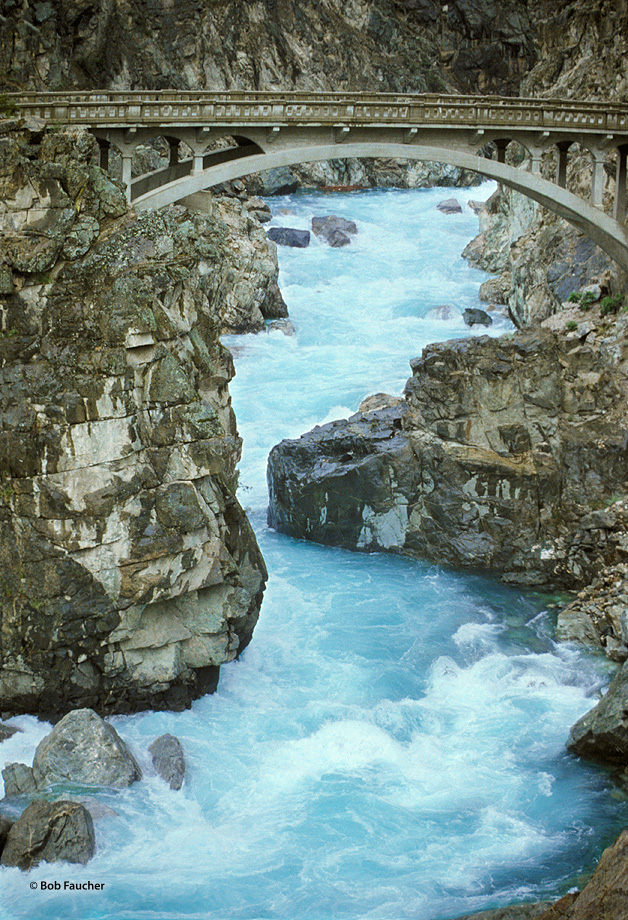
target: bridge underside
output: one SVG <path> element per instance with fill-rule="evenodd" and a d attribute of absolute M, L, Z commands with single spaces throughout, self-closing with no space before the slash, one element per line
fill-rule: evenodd
<path fill-rule="evenodd" d="M 423 132 L 380 129 L 295 127 L 288 129 L 223 126 L 210 128 L 202 133 L 188 129 L 168 130 L 172 149 L 180 140 L 192 147 L 194 158 L 180 163 L 173 157 L 169 166 L 131 182 L 131 157 L 134 149 L 159 132 L 139 131 L 132 136 L 120 129 L 94 132 L 103 146 L 110 143 L 120 148 L 123 156 L 123 176 L 130 191 L 129 198 L 136 208 L 162 207 L 219 184 L 272 168 L 333 159 L 376 157 L 439 162 L 464 168 L 496 180 L 534 200 L 573 224 L 597 243 L 624 271 L 628 272 L 628 233 L 622 222 L 601 211 L 605 138 L 595 136 L 553 135 L 549 140 L 537 132 L 518 135 L 505 132 L 472 132 L 465 128 L 456 138 L 451 130 Z M 561 187 L 566 180 L 566 148 L 575 141 L 591 150 L 593 157 L 593 198 L 597 207 Z M 526 146 L 532 158 L 532 171 L 521 169 L 504 163 L 505 148 L 512 139 Z M 559 151 L 558 185 L 540 176 L 541 155 L 550 144 L 557 146 Z M 622 217 L 625 204 L 626 146 L 618 148 L 618 191 L 616 197 L 616 211 Z M 226 136 L 234 138 L 235 144 L 228 148 L 205 152 L 211 141 Z M 498 159 L 487 159 L 476 151 L 491 141 L 497 145 Z"/>

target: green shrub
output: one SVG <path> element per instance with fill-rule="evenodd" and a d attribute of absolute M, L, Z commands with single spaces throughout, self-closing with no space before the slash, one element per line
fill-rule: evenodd
<path fill-rule="evenodd" d="M 585 293 L 580 300 L 580 305 L 581 309 L 587 311 L 591 305 L 595 303 L 597 298 L 594 293 L 590 291 Z"/>
<path fill-rule="evenodd" d="M 569 295 L 568 300 L 568 302 L 575 303 L 580 303 L 580 302 L 582 298 L 582 294 L 577 292 L 573 292 Z"/>
<path fill-rule="evenodd" d="M 565 329 L 570 332 L 572 331 L 576 331 L 578 327 L 578 323 L 574 320 L 571 320 L 566 323 Z"/>
<path fill-rule="evenodd" d="M 623 303 L 624 299 L 623 295 L 615 295 L 604 297 L 600 302 L 600 308 L 601 316 L 606 316 L 610 314 L 616 314 Z"/>

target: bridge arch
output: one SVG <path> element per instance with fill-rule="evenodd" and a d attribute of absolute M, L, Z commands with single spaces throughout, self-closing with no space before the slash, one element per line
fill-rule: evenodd
<path fill-rule="evenodd" d="M 258 153 L 251 149 L 246 155 L 215 164 L 139 195 L 132 202 L 136 208 L 159 207 L 174 203 L 193 194 L 224 182 L 244 177 L 249 174 L 283 166 L 334 159 L 377 157 L 424 161 L 434 161 L 467 169 L 496 180 L 532 199 L 568 221 L 588 236 L 626 271 L 628 271 L 628 232 L 622 224 L 561 186 L 543 178 L 537 171 L 529 171 L 454 148 L 398 143 L 346 142 L 310 145 L 306 143 L 297 146 L 270 148 Z M 574 140 L 567 137 L 565 142 Z"/>

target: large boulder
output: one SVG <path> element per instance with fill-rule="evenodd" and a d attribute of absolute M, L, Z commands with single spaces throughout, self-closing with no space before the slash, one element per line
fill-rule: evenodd
<path fill-rule="evenodd" d="M 82 804 L 69 801 L 46 802 L 38 801 L 30 804 L 11 828 L 2 855 L 2 865 L 27 870 L 43 861 L 48 862 L 62 861 L 85 864 L 93 857 L 95 849 L 95 840 L 92 816 Z"/>
<path fill-rule="evenodd" d="M 186 768 L 184 754 L 179 740 L 174 736 L 168 733 L 156 738 L 149 747 L 153 764 L 158 775 L 168 783 L 171 789 L 178 790 L 182 786 Z"/>
<path fill-rule="evenodd" d="M 577 755 L 600 762 L 628 766 L 628 662 L 625 662 L 616 675 L 607 692 L 597 705 L 581 718 L 571 729 L 567 745 L 569 750 Z"/>
<path fill-rule="evenodd" d="M 68 713 L 39 744 L 36 750 L 33 763 L 33 772 L 36 784 L 40 789 L 58 783 L 69 782 L 87 785 L 126 787 L 141 778 L 141 770 L 129 749 L 113 727 L 102 719 L 93 710 L 83 709 Z"/>

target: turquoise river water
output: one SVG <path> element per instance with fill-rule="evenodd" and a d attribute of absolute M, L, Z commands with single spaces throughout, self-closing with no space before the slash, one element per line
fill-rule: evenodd
<path fill-rule="evenodd" d="M 289 539 L 267 529 L 265 467 L 268 450 L 282 438 L 296 436 L 318 423 L 352 413 L 368 393 L 402 392 L 410 362 L 429 341 L 473 334 L 460 319 L 463 308 L 478 305 L 478 287 L 485 276 L 465 263 L 459 253 L 477 230 L 477 219 L 465 202 L 488 197 L 494 186 L 455 191 L 464 213 L 444 216 L 435 207 L 451 190 L 367 191 L 347 195 L 301 194 L 272 202 L 276 224 L 307 228 L 312 216 L 336 213 L 356 221 L 360 231 L 349 247 L 335 250 L 314 239 L 307 250 L 280 249 L 280 282 L 297 333 L 291 337 L 279 331 L 225 339 L 236 355 L 237 376 L 230 388 L 246 450 L 241 465 L 241 500 L 250 513 L 271 575 L 253 642 L 239 661 L 223 668 L 219 690 L 182 713 L 148 713 L 112 720 L 145 769 L 145 779 L 127 790 L 98 795 L 116 814 L 97 820 L 97 855 L 87 866 L 43 865 L 28 873 L 3 869 L 1 918 L 57 920 L 437 920 L 518 900 L 561 896 L 592 865 L 626 821 L 628 810 L 604 773 L 567 755 L 564 745 L 570 725 L 590 707 L 611 673 L 604 661 L 553 641 L 547 596 L 512 589 L 477 575 L 464 575 L 400 557 L 349 553 Z M 187 754 L 188 774 L 182 791 L 173 793 L 151 771 L 146 751 L 151 739 L 168 730 L 178 736 Z M 1 745 L 2 761 L 31 761 L 35 746 L 51 727 L 28 717 L 11 720 L 25 730 Z M 101 892 L 40 891 L 40 881 L 89 880 L 106 885 Z M 430 312 L 445 303 L 454 308 L 447 321 Z M 497 317 L 491 335 L 508 330 L 508 321 Z"/>

